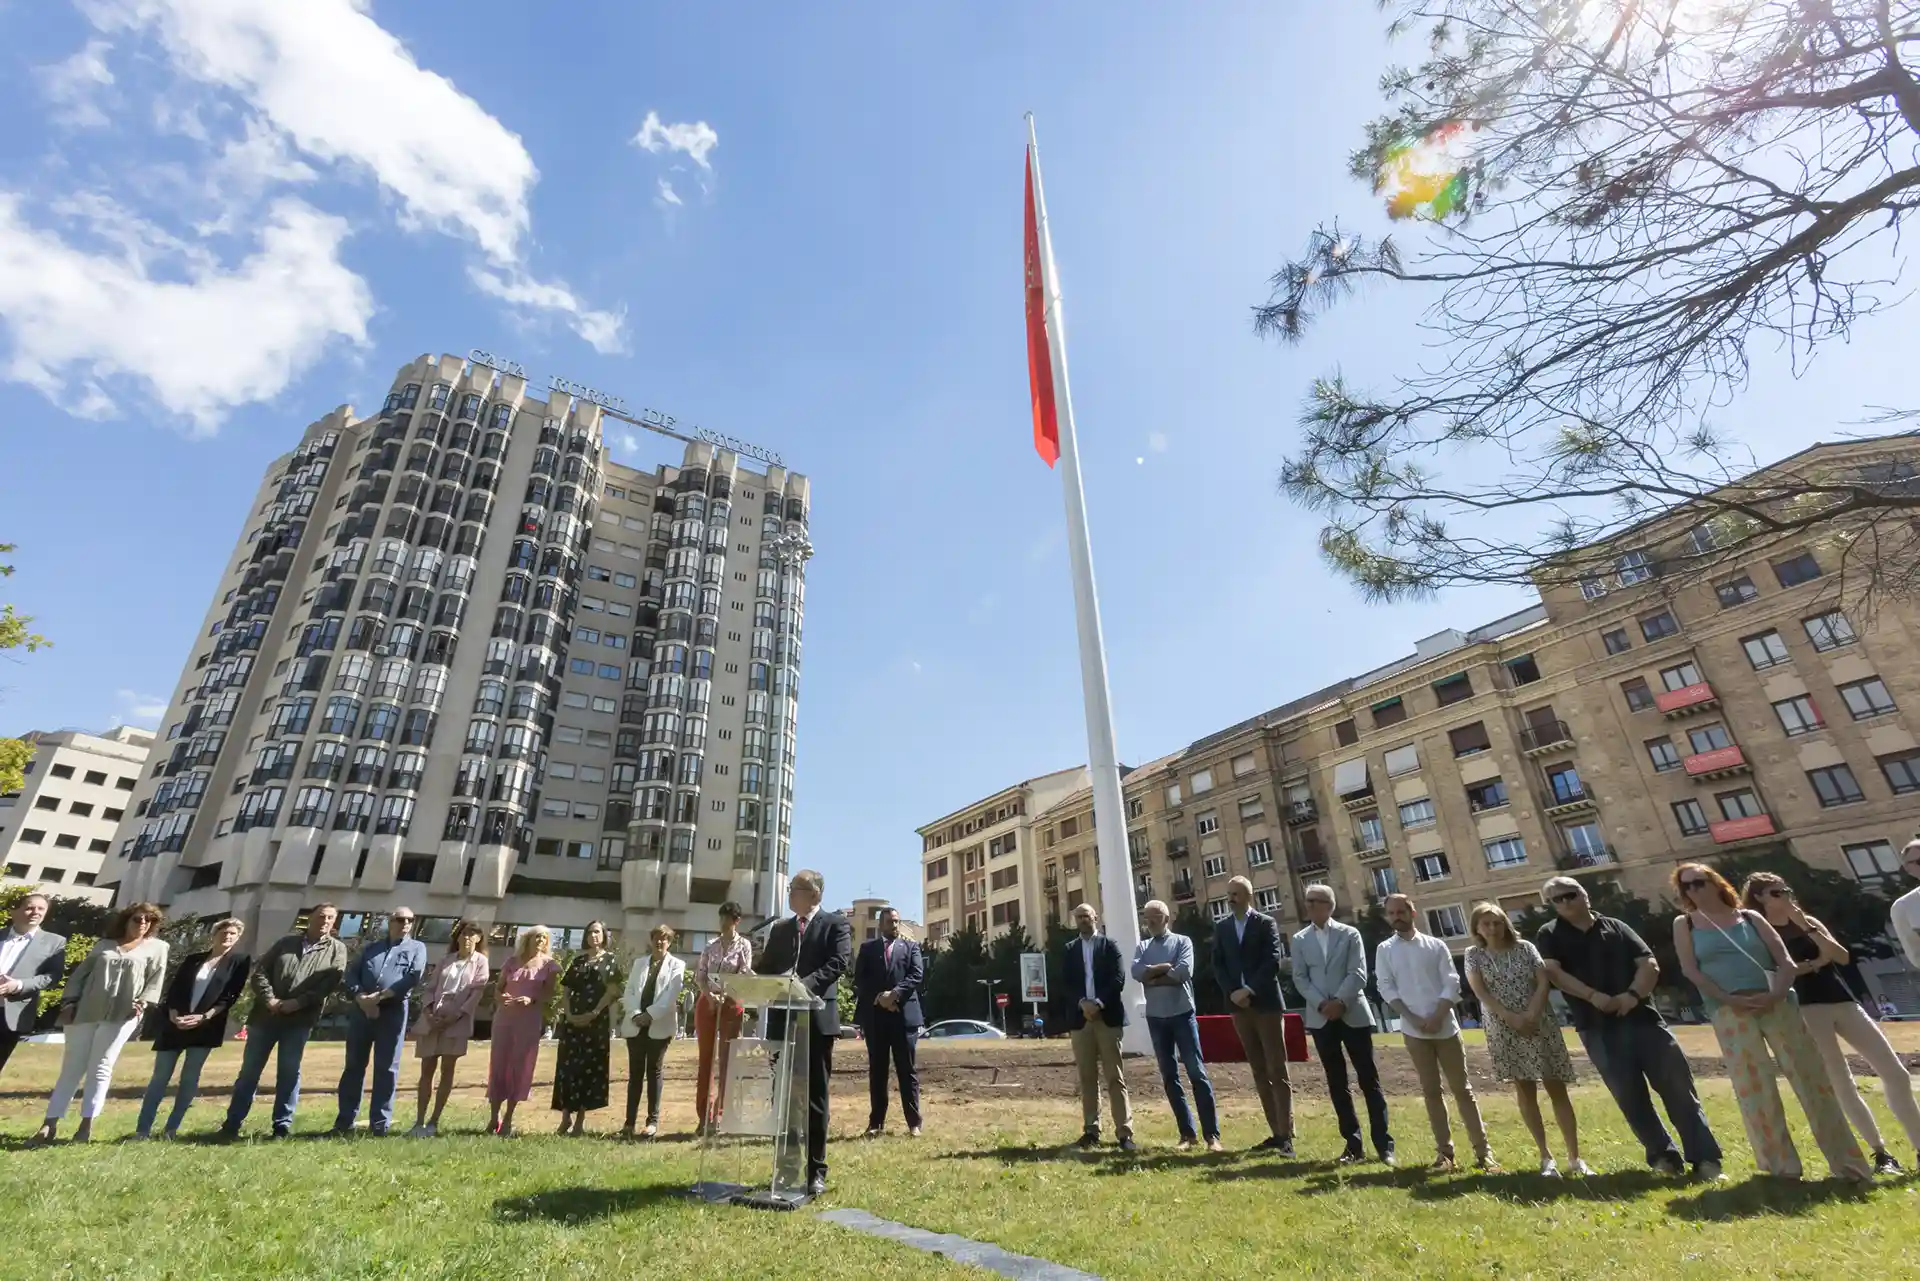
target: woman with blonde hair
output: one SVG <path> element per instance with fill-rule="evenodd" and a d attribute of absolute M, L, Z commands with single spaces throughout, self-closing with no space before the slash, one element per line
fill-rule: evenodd
<path fill-rule="evenodd" d="M 1476 904 L 1469 917 L 1469 936 L 1475 940 L 1464 957 L 1467 982 L 1482 1005 L 1486 1042 L 1498 1078 L 1513 1085 L 1519 1111 L 1535 1143 L 1543 1176 L 1556 1177 L 1560 1172 L 1548 1143 L 1538 1088 L 1545 1086 L 1569 1157 L 1568 1173 L 1582 1177 L 1594 1173 L 1580 1155 L 1577 1118 L 1568 1090 L 1576 1075 L 1558 1022 L 1550 1012 L 1548 975 L 1542 958 L 1532 943 L 1517 937 L 1507 913 L 1493 902 Z"/>
<path fill-rule="evenodd" d="M 1776 1061 L 1802 1104 L 1815 1139 L 1835 1176 L 1860 1181 L 1871 1179 L 1870 1170 L 1854 1138 L 1792 992 L 1795 967 L 1778 932 L 1761 913 L 1742 909 L 1733 887 L 1720 873 L 1702 863 L 1681 863 L 1671 879 L 1684 913 L 1673 922 L 1673 941 L 1682 971 L 1705 1000 L 1760 1172 L 1794 1181 L 1802 1177 L 1802 1163 L 1789 1132 L 1776 1078 Z"/>
<path fill-rule="evenodd" d="M 501 971 L 491 1034 L 488 1091 L 492 1114 L 489 1131 L 502 1137 L 512 1137 L 514 1110 L 530 1096 L 545 1020 L 545 1008 L 559 977 L 559 967 L 551 952 L 551 935 L 545 926 L 536 925 L 519 930 L 514 956 Z"/>
<path fill-rule="evenodd" d="M 1901 1175 L 1902 1167 L 1887 1149 L 1872 1110 L 1859 1091 L 1841 1043 L 1843 1039 L 1866 1060 L 1878 1076 L 1888 1106 L 1899 1121 L 1910 1143 L 1920 1152 L 1920 1112 L 1909 1071 L 1839 970 L 1850 962 L 1850 952 L 1818 918 L 1805 914 L 1785 878 L 1768 872 L 1754 872 L 1744 882 L 1741 895 L 1744 908 L 1762 914 L 1778 932 L 1794 965 L 1793 989 L 1804 1022 L 1826 1066 L 1828 1077 L 1843 1111 L 1871 1153 L 1876 1174 Z"/>
<path fill-rule="evenodd" d="M 172 1139 L 196 1097 L 201 1070 L 208 1055 L 223 1043 L 229 1011 L 244 993 L 251 966 L 250 957 L 237 949 L 245 930 L 244 922 L 228 917 L 213 924 L 205 949 L 189 954 L 178 969 L 162 1003 L 162 1018 L 154 1046 L 154 1066 L 136 1126 L 136 1137 L 148 1139 L 177 1067 L 181 1066 L 178 1092 L 162 1133 Z"/>
<path fill-rule="evenodd" d="M 412 1031 L 420 1066 L 413 1137 L 433 1137 L 451 1092 L 457 1062 L 466 1053 L 473 1030 L 475 1011 L 491 974 L 484 950 L 485 931 L 473 921 L 462 921 L 455 926 L 447 955 L 427 982 L 421 1011 Z M 439 1070 L 437 1095 L 433 1089 L 436 1064 Z M 430 1119 L 427 1112 L 430 1097 L 434 1100 Z"/>
<path fill-rule="evenodd" d="M 67 978 L 57 1022 L 65 1034 L 61 1069 L 35 1143 L 51 1142 L 75 1093 L 84 1090 L 80 1123 L 74 1134 L 75 1141 L 89 1141 L 92 1123 L 105 1103 L 118 1055 L 138 1028 L 145 1011 L 164 996 L 169 945 L 157 937 L 164 916 L 157 904 L 142 902 L 128 906 L 115 916 L 107 933 Z"/>

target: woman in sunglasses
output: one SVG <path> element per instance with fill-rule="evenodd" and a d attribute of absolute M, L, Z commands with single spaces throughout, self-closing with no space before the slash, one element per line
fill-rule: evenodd
<path fill-rule="evenodd" d="M 1760 1172 L 1789 1180 L 1802 1178 L 1802 1163 L 1792 1140 L 1775 1078 L 1775 1061 L 1788 1078 L 1806 1114 L 1815 1139 L 1835 1177 L 1864 1181 L 1872 1178 L 1792 993 L 1795 966 L 1778 932 L 1761 913 L 1742 909 L 1732 885 L 1715 870 L 1695 862 L 1676 867 L 1672 880 L 1685 913 L 1674 921 L 1673 940 L 1682 971 L 1706 1002 Z"/>
<path fill-rule="evenodd" d="M 1843 1039 L 1868 1062 L 1880 1079 L 1887 1103 L 1916 1149 L 1920 1152 L 1920 1107 L 1916 1103 L 1911 1077 L 1900 1057 L 1859 1002 L 1839 968 L 1849 963 L 1850 952 L 1819 919 L 1805 914 L 1786 880 L 1772 873 L 1757 872 L 1749 876 L 1741 889 L 1744 907 L 1762 914 L 1780 935 L 1795 966 L 1794 992 L 1807 1028 L 1819 1050 L 1843 1112 L 1872 1153 L 1875 1173 L 1899 1175 L 1903 1168 L 1887 1150 L 1872 1110 L 1858 1089 L 1841 1043 Z"/>

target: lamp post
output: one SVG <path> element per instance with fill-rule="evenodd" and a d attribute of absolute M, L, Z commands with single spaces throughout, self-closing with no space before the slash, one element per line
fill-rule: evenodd
<path fill-rule="evenodd" d="M 771 821 L 764 820 L 768 807 L 763 806 L 763 819 L 769 832 L 769 857 L 764 857 L 756 885 L 757 911 L 766 918 L 782 911 L 782 887 L 788 872 L 786 855 L 782 849 L 783 820 L 788 811 L 786 796 L 792 785 L 793 772 L 785 763 L 794 751 L 793 736 L 785 731 L 790 721 L 797 724 L 797 714 L 789 716 L 797 701 L 797 670 L 793 664 L 794 640 L 797 635 L 796 586 L 814 549 L 805 534 L 795 532 L 778 535 L 767 544 L 779 566 L 780 577 L 777 598 L 775 666 L 779 673 L 774 680 L 769 710 L 776 731 L 768 737 L 783 744 L 768 767 L 771 804 Z"/>
<path fill-rule="evenodd" d="M 1004 982 L 999 979 L 976 979 L 976 983 L 987 988 L 988 1014 L 987 1022 L 991 1025 L 995 1022 L 995 1013 L 997 1006 L 995 989 Z M 1000 1024 L 1002 1031 L 1005 1031 L 1004 1017 Z"/>

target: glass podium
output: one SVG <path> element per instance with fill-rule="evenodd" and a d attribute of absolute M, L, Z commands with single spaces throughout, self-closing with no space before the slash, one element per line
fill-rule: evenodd
<path fill-rule="evenodd" d="M 769 1209 L 795 1209 L 807 1202 L 805 1171 L 808 1129 L 809 1051 L 812 1012 L 824 1005 L 793 976 L 737 974 L 721 978 L 722 992 L 743 1006 L 742 1033 L 729 1043 L 723 1107 L 718 1125 L 708 1127 L 702 1140 L 698 1179 L 689 1192 L 705 1202 Z"/>

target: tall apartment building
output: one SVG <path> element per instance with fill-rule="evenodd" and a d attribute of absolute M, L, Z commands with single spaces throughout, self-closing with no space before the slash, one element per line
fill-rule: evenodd
<path fill-rule="evenodd" d="M 115 833 L 129 808 L 156 738 L 151 730 L 122 725 L 98 734 L 71 729 L 22 735 L 35 749 L 22 791 L 0 796 L 0 885 L 30 884 L 50 894 L 106 903 L 112 892 L 99 884 L 103 864 L 108 861 Z"/>
<path fill-rule="evenodd" d="M 341 905 L 346 935 L 401 901 L 415 908 L 430 939 L 470 917 L 506 942 L 518 926 L 542 922 L 567 946 L 596 918 L 635 939 L 665 921 L 691 950 L 717 928 L 717 904 L 730 899 L 762 912 L 783 901 L 791 815 L 809 484 L 780 466 L 754 472 L 732 450 L 692 442 L 681 465 L 644 473 L 606 460 L 600 405 L 559 393 L 542 400 L 523 378 L 449 356 L 425 356 L 400 370 L 379 413 L 360 419 L 343 406 L 307 428 L 297 449 L 269 466 L 172 697 L 161 742 L 100 881 L 117 885 L 120 900 L 157 899 L 176 914 L 238 916 L 269 937 L 321 899 Z"/>
<path fill-rule="evenodd" d="M 1248 874 L 1261 901 L 1297 929 L 1300 889 L 1322 880 L 1352 906 L 1397 890 L 1413 895 L 1428 931 L 1464 948 L 1471 904 L 1491 899 L 1514 911 L 1537 903 L 1542 880 L 1560 871 L 1611 878 L 1657 902 L 1673 863 L 1738 850 L 1783 848 L 1809 863 L 1894 887 L 1901 879 L 1896 850 L 1920 825 L 1920 601 L 1888 599 L 1867 619 L 1842 598 L 1836 544 L 1783 546 L 1691 576 L 1662 573 L 1663 547 L 1702 537 L 1683 511 L 1649 522 L 1621 541 L 1610 573 L 1545 591 L 1540 604 L 1473 630 L 1428 636 L 1406 658 L 1299 698 L 1124 774 L 1135 893 L 1224 915 L 1226 879 Z M 970 924 L 997 933 L 1016 911 L 1034 934 L 1081 899 L 1099 905 L 1090 792 L 1075 790 L 1028 817 L 1033 839 L 997 856 L 980 838 L 997 795 L 920 830 L 929 938 Z M 1816 462 L 1840 472 L 1880 472 L 1887 449 L 1920 450 L 1910 438 L 1815 447 Z M 986 914 L 956 894 L 956 869 L 973 860 L 987 868 Z M 1871 980 L 1903 991 L 1895 1002 L 1920 1010 L 1920 989 L 1888 965 Z"/>

